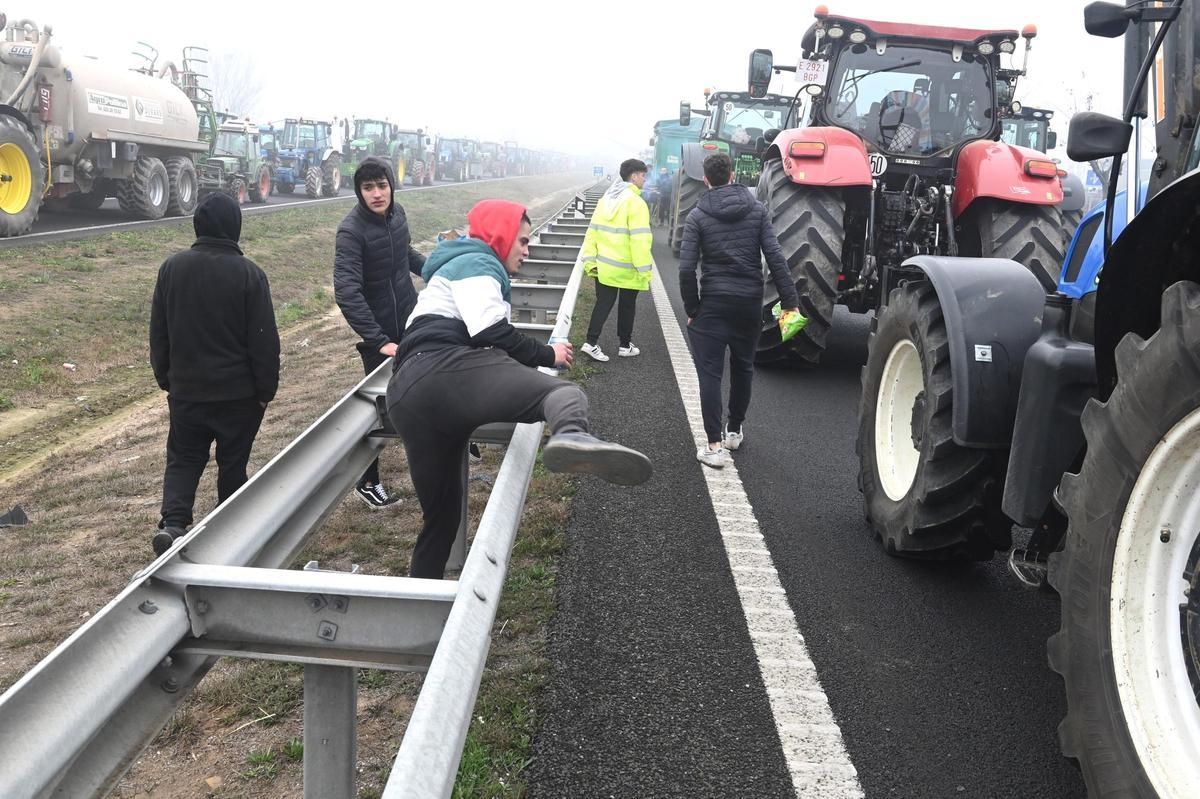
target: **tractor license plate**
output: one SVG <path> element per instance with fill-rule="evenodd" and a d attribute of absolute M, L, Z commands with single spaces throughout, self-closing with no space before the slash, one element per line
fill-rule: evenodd
<path fill-rule="evenodd" d="M 798 64 L 795 74 L 797 82 L 804 86 L 815 84 L 823 87 L 826 85 L 829 62 L 821 60 L 801 59 Z"/>

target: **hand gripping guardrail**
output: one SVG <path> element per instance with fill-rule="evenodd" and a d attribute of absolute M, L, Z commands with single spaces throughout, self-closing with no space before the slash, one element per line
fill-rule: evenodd
<path fill-rule="evenodd" d="M 285 570 L 388 441 L 378 408 L 390 374 L 389 361 L 357 385 L 167 553 L 141 572 L 118 595 L 0 697 L 0 798 L 106 796 L 220 656 L 304 663 L 304 775 L 306 799 L 354 799 L 356 669 L 428 671 L 384 793 L 389 798 L 450 797 L 490 641 L 490 634 L 543 428 L 541 423 L 480 430 L 479 437 L 509 444 L 459 581 L 442 581 L 321 571 L 311 562 L 304 570 Z M 514 323 L 540 339 L 567 337 L 582 272 L 577 260 L 583 233 L 602 188 L 594 186 L 538 229 L 538 238 L 512 288 Z M 466 514 L 454 549 L 460 565 L 465 552 Z"/>

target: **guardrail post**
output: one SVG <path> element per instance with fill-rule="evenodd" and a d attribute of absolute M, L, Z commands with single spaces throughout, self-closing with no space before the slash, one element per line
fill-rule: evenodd
<path fill-rule="evenodd" d="M 462 478 L 464 489 L 462 496 L 461 516 L 457 533 L 445 569 L 461 571 L 465 563 L 467 547 L 467 538 L 469 523 L 469 459 L 468 452 L 465 448 L 462 454 Z"/>
<path fill-rule="evenodd" d="M 357 669 L 347 667 L 306 664 L 304 668 L 304 714 L 303 719 L 304 741 L 304 799 L 356 799 L 356 727 Z"/>

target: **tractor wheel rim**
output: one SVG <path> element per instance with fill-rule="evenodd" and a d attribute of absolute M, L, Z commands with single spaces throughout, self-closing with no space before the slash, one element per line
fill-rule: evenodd
<path fill-rule="evenodd" d="M 1200 566 L 1200 410 L 1195 410 L 1174 426 L 1150 454 L 1130 494 L 1116 540 L 1110 585 L 1109 614 L 1114 674 L 1122 711 L 1141 765 L 1158 796 L 1200 796 L 1200 699 L 1196 699 L 1200 684 L 1200 580 L 1196 571 Z"/>
<path fill-rule="evenodd" d="M 259 187 L 260 194 L 265 197 L 270 193 L 270 176 L 269 172 L 264 171 L 260 174 Z"/>
<path fill-rule="evenodd" d="M 907 338 L 900 341 L 893 347 L 886 360 L 877 396 L 875 420 L 875 459 L 881 487 L 891 500 L 898 501 L 905 497 L 914 483 L 920 460 L 920 452 L 913 442 L 913 410 L 919 396 L 924 389 L 923 371 L 920 356 L 913 342 Z"/>
<path fill-rule="evenodd" d="M 158 207 L 163 203 L 167 193 L 166 181 L 162 175 L 154 174 L 151 177 L 147 187 L 149 200 L 152 206 Z"/>
<path fill-rule="evenodd" d="M 29 203 L 33 193 L 33 178 L 32 167 L 24 152 L 15 143 L 0 144 L 0 210 L 7 214 L 14 215 L 25 209 Z"/>
<path fill-rule="evenodd" d="M 186 207 L 191 204 L 194 194 L 194 176 L 186 170 L 180 174 L 178 185 L 178 197 L 181 204 Z"/>

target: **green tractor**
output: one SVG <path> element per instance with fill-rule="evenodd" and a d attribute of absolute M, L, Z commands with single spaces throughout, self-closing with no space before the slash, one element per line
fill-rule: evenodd
<path fill-rule="evenodd" d="M 209 156 L 197 160 L 199 192 L 201 196 L 215 192 L 223 192 L 232 196 L 240 205 L 248 202 L 265 203 L 272 191 L 273 181 L 272 169 L 263 156 L 260 128 L 247 120 L 227 120 L 218 127 Z"/>
<path fill-rule="evenodd" d="M 355 119 L 351 138 L 342 149 L 341 173 L 344 180 L 352 181 L 354 173 L 361 161 L 368 157 L 377 157 L 389 161 L 396 177 L 397 186 L 403 185 L 406 169 L 404 148 L 395 125 L 384 120 L 366 119 Z"/>
<path fill-rule="evenodd" d="M 405 172 L 413 186 L 432 185 L 434 156 L 431 137 L 426 135 L 423 129 L 396 129 L 395 134 L 403 150 L 405 168 Z"/>
<path fill-rule="evenodd" d="M 736 181 L 751 187 L 757 187 L 762 167 L 762 155 L 767 145 L 763 135 L 768 131 L 785 128 L 793 98 L 772 94 L 756 98 L 745 92 L 715 92 L 705 89 L 705 110 L 693 111 L 687 101 L 680 105 L 679 125 L 685 129 L 691 127 L 693 113 L 706 117 L 700 132 L 700 141 L 683 142 L 675 181 L 670 227 L 670 241 L 673 253 L 678 256 L 682 240 L 683 223 L 704 189 L 702 164 L 705 157 L 717 152 L 724 152 L 732 158 Z"/>

